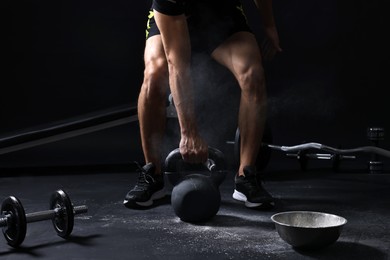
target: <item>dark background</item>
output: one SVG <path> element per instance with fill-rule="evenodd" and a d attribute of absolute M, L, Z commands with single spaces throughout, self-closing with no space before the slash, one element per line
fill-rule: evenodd
<path fill-rule="evenodd" d="M 346 147 L 367 145 L 366 128 L 370 126 L 380 126 L 390 129 L 388 96 L 389 42 L 387 38 L 389 22 L 386 13 L 385 0 L 339 0 L 320 1 L 300 0 L 296 1 L 274 0 L 274 10 L 283 50 L 272 62 L 265 63 L 268 84 L 269 104 L 268 121 L 272 129 L 275 144 L 291 145 L 308 141 L 322 142 L 329 145 Z M 87 1 L 13 1 L 9 9 L 11 29 L 7 39 L 11 45 L 9 49 L 3 49 L 4 63 L 0 109 L 1 124 L 0 136 L 5 137 L 24 130 L 92 112 L 123 105 L 132 105 L 136 103 L 143 75 L 143 54 L 146 20 L 151 1 Z M 0 166 L 5 167 L 54 165 L 118 164 L 142 159 L 137 122 L 127 125 L 0 156 Z M 209 142 L 224 150 L 224 141 L 234 139 L 239 90 L 234 80 L 227 71 L 203 57 L 195 57 L 195 80 L 197 84 L 199 110 L 208 112 L 198 114 L 202 130 Z M 249 22 L 259 41 L 263 39 L 260 19 L 252 1 L 243 0 Z M 389 147 L 389 140 L 384 140 L 382 147 Z"/>

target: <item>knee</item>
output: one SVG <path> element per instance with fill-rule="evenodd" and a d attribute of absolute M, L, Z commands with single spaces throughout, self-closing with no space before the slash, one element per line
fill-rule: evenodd
<path fill-rule="evenodd" d="M 265 82 L 264 69 L 260 66 L 253 66 L 245 69 L 240 72 L 237 77 L 238 82 L 240 86 L 242 95 L 248 100 L 254 102 L 259 103 L 264 101 L 266 97 L 266 91 Z"/>
<path fill-rule="evenodd" d="M 168 71 L 167 64 L 165 58 L 157 58 L 149 61 L 145 63 L 144 78 L 141 91 L 144 97 L 148 99 L 156 99 L 166 98 L 166 94 L 168 89 Z"/>

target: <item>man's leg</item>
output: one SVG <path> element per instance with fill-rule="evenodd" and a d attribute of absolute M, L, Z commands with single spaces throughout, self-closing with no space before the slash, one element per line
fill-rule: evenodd
<path fill-rule="evenodd" d="M 255 165 L 257 155 L 261 142 L 266 116 L 266 92 L 264 70 L 262 65 L 260 52 L 256 41 L 252 33 L 244 32 L 240 32 L 235 34 L 227 40 L 212 53 L 212 57 L 217 61 L 228 68 L 234 75 L 240 85 L 241 91 L 239 114 L 239 119 L 238 123 L 241 135 L 240 163 L 239 174 L 242 175 L 244 166 Z"/>
<path fill-rule="evenodd" d="M 241 136 L 240 153 L 240 165 L 238 171 L 238 175 L 243 177 L 246 175 L 254 175 L 257 155 L 260 147 L 264 129 L 266 117 L 266 109 L 267 95 L 266 91 L 264 69 L 262 65 L 262 60 L 259 47 L 253 34 L 248 32 L 238 32 L 233 35 L 212 52 L 212 56 L 215 60 L 226 67 L 233 73 L 239 84 L 241 91 L 238 124 Z M 245 204 L 249 207 L 255 207 L 260 206 L 264 203 L 271 202 L 272 198 L 261 186 L 261 184 L 256 184 L 257 188 L 262 191 L 252 198 L 244 198 L 249 201 Z"/>
<path fill-rule="evenodd" d="M 168 87 L 168 75 L 167 64 L 162 44 L 160 35 L 156 35 L 149 38 L 146 42 L 144 58 L 145 62 L 144 79 L 138 100 L 138 113 L 142 145 L 146 164 L 141 170 L 137 183 L 132 190 L 127 193 L 124 201 L 124 205 L 131 208 L 152 206 L 154 200 L 159 199 L 165 196 L 163 176 L 161 170 L 161 147 L 165 130 L 166 114 L 166 102 Z"/>
<path fill-rule="evenodd" d="M 144 79 L 138 100 L 138 115 L 139 119 L 142 145 L 143 150 L 146 163 L 153 163 L 156 167 L 156 173 L 161 174 L 161 147 L 165 130 L 166 116 L 166 103 L 168 87 L 168 76 L 167 63 L 160 35 L 155 35 L 147 40 L 146 42 L 144 58 L 145 62 Z"/>

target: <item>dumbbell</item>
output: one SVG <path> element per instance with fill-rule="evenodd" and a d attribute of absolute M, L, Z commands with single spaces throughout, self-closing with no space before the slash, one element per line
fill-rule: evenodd
<path fill-rule="evenodd" d="M 27 229 L 27 223 L 42 221 L 51 219 L 56 232 L 60 237 L 67 238 L 72 232 L 74 224 L 74 215 L 85 213 L 88 211 L 87 205 L 75 206 L 74 207 L 67 193 L 62 190 L 58 190 L 50 196 L 49 210 L 30 213 L 26 214 L 22 204 L 20 200 L 13 196 L 7 197 L 3 202 L 1 208 L 1 215 L 4 215 L 0 219 L 0 225 L 3 229 L 3 234 L 9 245 L 16 248 L 24 241 Z"/>
<path fill-rule="evenodd" d="M 216 215 L 219 210 L 221 200 L 221 196 L 219 190 L 219 186 L 226 177 L 226 164 L 223 153 L 217 149 L 209 147 L 209 157 L 206 163 L 202 164 L 191 164 L 184 162 L 178 148 L 172 151 L 167 157 L 165 161 L 165 174 L 172 185 L 174 185 L 171 196 L 171 204 L 175 213 L 182 221 L 186 222 L 195 223 L 204 222 L 209 220 Z"/>
<path fill-rule="evenodd" d="M 384 128 L 380 127 L 371 127 L 367 128 L 367 136 L 368 140 L 372 142 L 372 144 L 376 147 L 378 147 L 379 143 L 379 141 L 383 141 L 384 139 Z M 369 173 L 381 173 L 383 170 L 383 163 L 380 159 L 379 155 L 375 153 L 371 153 L 371 158 L 369 162 L 368 163 L 368 167 Z"/>

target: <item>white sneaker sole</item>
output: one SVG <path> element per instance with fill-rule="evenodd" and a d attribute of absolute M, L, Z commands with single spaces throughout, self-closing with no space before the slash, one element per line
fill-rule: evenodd
<path fill-rule="evenodd" d="M 232 198 L 233 196 L 233 200 L 234 199 L 245 203 L 245 206 L 249 208 L 253 208 L 262 206 L 265 203 L 256 203 L 250 202 L 248 201 L 246 195 L 236 190 L 235 189 Z M 273 201 L 272 203 L 271 201 L 270 205 L 274 205 Z"/>
<path fill-rule="evenodd" d="M 156 200 L 161 199 L 166 196 L 166 192 L 164 188 L 154 193 L 148 201 L 142 202 L 136 202 L 136 204 L 140 206 L 147 207 L 153 205 L 153 201 Z M 127 204 L 128 201 L 126 200 L 124 200 L 123 204 Z"/>

